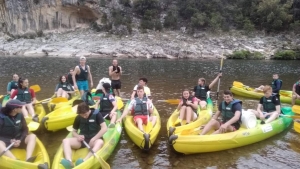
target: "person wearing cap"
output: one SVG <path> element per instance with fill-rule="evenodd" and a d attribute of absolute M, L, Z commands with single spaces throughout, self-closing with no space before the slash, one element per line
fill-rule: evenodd
<path fill-rule="evenodd" d="M 292 92 L 292 104 L 291 102 L 292 106 L 296 104 L 295 103 L 296 99 L 300 99 L 300 79 L 293 85 Z"/>
<path fill-rule="evenodd" d="M 25 118 L 21 112 L 23 107 L 26 103 L 22 102 L 18 100 L 11 100 L 6 103 L 6 106 L 1 109 L 0 116 L 0 153 L 4 151 L 10 144 L 14 143 L 12 147 L 19 148 L 26 148 L 26 156 L 27 162 L 32 162 L 34 161 L 36 157 L 32 157 L 33 152 L 35 148 L 36 142 L 36 135 L 28 133 L 28 129 Z M 5 151 L 4 155 L 13 159 L 18 159 L 9 151 Z"/>
<path fill-rule="evenodd" d="M 109 76 L 111 76 L 111 81 L 112 79 L 111 86 L 115 95 L 116 96 L 120 96 L 120 92 L 121 86 L 120 76 L 122 75 L 122 70 L 121 66 L 118 66 L 118 62 L 115 58 L 112 62 L 112 66 L 109 66 Z"/>
<path fill-rule="evenodd" d="M 39 121 L 37 113 L 36 115 L 34 109 L 33 104 L 37 103 L 36 102 L 36 99 L 34 90 L 29 88 L 29 83 L 28 79 L 24 78 L 19 78 L 18 85 L 19 88 L 12 93 L 10 97 L 10 100 L 15 98 L 16 96 L 16 99 L 21 101 L 22 102 L 26 102 L 26 106 L 25 104 L 22 108 L 22 112 L 25 118 L 28 118 L 30 113 L 31 116 L 33 121 L 37 122 Z"/>
<path fill-rule="evenodd" d="M 78 149 L 86 147 L 83 141 L 89 144 L 93 151 L 96 152 L 104 145 L 103 136 L 107 130 L 106 124 L 102 116 L 99 112 L 99 109 L 91 110 L 88 105 L 84 101 L 78 105 L 77 110 L 77 115 L 74 121 L 72 135 L 73 137 L 64 139 L 62 144 L 65 158 L 61 160 L 61 164 L 66 168 L 73 168 L 72 157 L 72 149 Z M 86 157 L 82 159 L 82 158 L 77 159 L 75 163 L 76 166 L 80 164 L 85 161 L 93 155 L 92 153 L 88 153 Z"/>
<path fill-rule="evenodd" d="M 137 98 L 137 87 L 139 86 L 143 86 L 144 88 L 144 90 L 145 96 L 150 98 L 151 96 L 151 92 L 149 87 L 147 87 L 147 82 L 149 81 L 145 78 L 140 78 L 139 81 L 140 82 L 136 85 L 135 86 L 133 89 L 133 91 L 131 95 L 131 100 L 133 100 L 136 96 Z"/>
<path fill-rule="evenodd" d="M 154 107 L 151 100 L 146 97 L 144 91 L 144 86 L 138 86 L 137 89 L 137 93 L 138 97 L 134 98 L 124 110 L 121 116 L 116 122 L 121 122 L 122 118 L 123 118 L 129 113 L 127 112 L 132 112 L 134 117 L 135 118 L 133 118 L 140 131 L 144 132 L 143 125 L 143 124 L 147 125 L 148 121 L 150 121 L 154 127 L 158 118 L 155 116 L 153 116 L 153 111 Z"/>
<path fill-rule="evenodd" d="M 7 94 L 10 94 L 14 92 L 14 90 L 18 89 L 18 84 L 19 76 L 16 74 L 13 75 L 13 80 L 8 83 L 7 88 Z"/>
<path fill-rule="evenodd" d="M 99 100 L 96 104 L 95 109 L 98 109 L 99 105 L 100 107 L 100 112 L 105 119 L 110 120 L 109 128 L 113 128 L 115 125 L 116 118 L 117 114 L 116 112 L 117 108 L 117 105 L 115 97 L 111 94 L 109 93 L 110 91 L 111 85 L 108 83 L 104 83 L 102 86 L 103 95 L 101 96 Z"/>
<path fill-rule="evenodd" d="M 93 86 L 93 82 L 91 73 L 90 68 L 90 66 L 86 65 L 86 58 L 83 56 L 81 56 L 80 59 L 80 64 L 76 66 L 74 70 L 72 75 L 72 79 L 74 83 L 74 87 L 75 91 L 77 88 L 80 92 L 81 97 L 84 93 L 84 92 L 89 90 L 88 82 L 88 78 L 90 79 L 90 83 L 91 89 Z"/>

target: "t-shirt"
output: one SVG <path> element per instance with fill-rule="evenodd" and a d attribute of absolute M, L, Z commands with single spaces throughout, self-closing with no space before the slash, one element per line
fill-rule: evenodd
<path fill-rule="evenodd" d="M 29 88 L 29 92 L 31 96 L 32 99 L 35 98 L 35 94 L 34 90 Z M 18 94 L 18 90 L 16 90 L 11 94 L 10 98 L 13 99 L 14 99 L 14 97 Z"/>
<path fill-rule="evenodd" d="M 134 110 L 133 109 L 136 105 L 136 100 L 134 99 L 132 100 L 131 101 L 128 106 L 129 111 L 130 110 Z M 151 102 L 148 98 L 147 103 L 147 110 L 152 109 L 153 109 L 153 107 L 152 100 Z M 144 99 L 140 99 L 141 101 Z"/>
<path fill-rule="evenodd" d="M 210 91 L 210 89 L 208 85 L 205 85 L 204 87 L 206 92 Z M 195 95 L 196 95 L 198 85 L 194 87 L 194 89 Z M 207 99 L 205 98 L 207 97 L 203 98 L 202 99 Z M 200 99 L 202 98 L 198 98 Z"/>
<path fill-rule="evenodd" d="M 73 125 L 73 129 L 78 130 L 80 126 L 80 115 L 77 115 L 74 121 Z M 104 121 L 104 120 L 101 113 L 98 113 L 96 119 L 96 123 L 99 125 L 103 123 Z M 92 115 L 94 111 L 91 111 L 91 112 L 88 118 L 90 118 Z"/>
<path fill-rule="evenodd" d="M 237 103 L 233 105 L 232 108 L 232 112 L 235 113 L 236 111 L 240 111 L 242 114 L 242 105 L 239 103 Z M 222 101 L 219 105 L 218 109 L 221 113 L 222 111 Z M 225 106 L 228 106 L 229 104 L 228 105 L 225 101 Z"/>
<path fill-rule="evenodd" d="M 275 106 L 280 105 L 280 103 L 279 99 L 275 96 L 273 96 L 272 99 L 272 103 L 276 104 L 275 105 Z M 263 98 L 265 97 L 261 97 L 259 104 L 262 104 L 263 106 Z"/>
<path fill-rule="evenodd" d="M 145 86 L 144 87 L 144 91 L 147 97 L 150 96 L 151 96 L 151 92 L 149 87 Z M 133 87 L 133 91 L 137 91 L 137 89 L 138 85 L 135 85 L 134 89 Z"/>

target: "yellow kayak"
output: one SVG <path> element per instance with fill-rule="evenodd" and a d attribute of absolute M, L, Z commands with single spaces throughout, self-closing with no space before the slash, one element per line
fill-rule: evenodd
<path fill-rule="evenodd" d="M 294 121 L 294 130 L 299 133 L 300 133 L 300 121 Z"/>
<path fill-rule="evenodd" d="M 34 105 L 34 110 L 37 115 L 38 115 L 39 121 L 40 122 L 41 122 L 43 118 L 46 114 L 46 113 L 43 106 L 40 102 L 36 101 L 38 102 Z M 31 121 L 33 121 L 31 116 L 27 117 L 29 118 L 25 118 L 25 119 L 28 125 Z"/>
<path fill-rule="evenodd" d="M 155 141 L 159 133 L 161 126 L 161 120 L 158 112 L 156 108 L 154 107 L 153 115 L 157 117 L 157 121 L 154 127 L 151 122 L 147 123 L 147 125 L 143 125 L 145 133 L 147 134 L 145 134 L 137 128 L 136 124 L 134 123 L 133 116 L 128 113 L 128 115 L 123 119 L 126 133 L 135 144 L 143 150 L 149 150 Z M 127 108 L 128 104 L 128 102 L 126 106 Z M 150 135 L 150 139 L 148 136 Z M 149 135 L 145 135 L 148 134 L 150 134 Z"/>
<path fill-rule="evenodd" d="M 67 127 L 73 124 L 74 120 L 76 116 L 77 108 L 78 105 L 73 106 L 73 107 L 70 105 L 66 105 L 62 107 L 51 112 L 44 117 L 41 123 L 44 125 L 45 129 L 46 129 L 50 131 L 55 131 L 66 128 Z M 120 97 L 116 97 L 117 105 L 118 105 L 118 109 L 121 109 L 123 104 L 122 100 Z M 89 107 L 91 108 L 95 107 L 93 106 Z"/>
<path fill-rule="evenodd" d="M 230 88 L 231 92 L 237 95 L 250 98 L 259 99 L 264 95 L 263 92 L 259 91 L 257 92 L 253 90 L 255 89 L 248 86 L 247 86 L 240 82 L 234 81 L 232 87 Z M 291 104 L 292 92 L 293 91 L 281 90 L 280 93 L 280 101 L 283 103 L 287 103 Z M 300 104 L 300 100 L 296 100 L 296 104 Z"/>
<path fill-rule="evenodd" d="M 173 135 L 169 138 L 169 142 L 177 152 L 188 154 L 210 152 L 219 151 L 243 146 L 255 143 L 264 140 L 277 134 L 288 128 L 292 122 L 292 118 L 282 116 L 268 124 L 260 124 L 260 120 L 256 120 L 256 126 L 249 129 L 242 125 L 238 131 L 221 134 L 209 135 L 202 135 L 204 136 L 199 135 L 202 129 L 198 128 L 194 129 L 183 132 Z M 282 110 L 284 115 L 293 115 L 294 113 L 292 112 L 290 107 L 283 107 Z M 214 131 L 210 131 L 209 134 L 210 134 Z"/>
<path fill-rule="evenodd" d="M 113 152 L 120 139 L 121 134 L 122 130 L 122 125 L 121 123 L 117 123 L 114 128 L 108 128 L 107 132 L 103 135 L 104 140 L 104 144 L 102 148 L 98 151 L 96 153 L 98 157 L 102 160 L 105 160 L 109 158 L 109 157 Z M 79 165 L 74 167 L 73 169 L 99 169 L 101 166 L 98 160 L 93 156 Z M 64 158 L 62 145 L 61 145 L 55 155 L 52 166 L 52 169 L 65 169 L 63 165 L 61 164 L 60 163 L 63 158 Z M 76 160 L 80 158 L 84 158 L 89 152 L 90 151 L 86 148 L 82 148 L 77 150 L 72 150 L 72 161 L 75 165 Z M 118 112 L 118 119 L 121 115 L 120 111 L 116 111 Z M 107 125 L 109 124 L 109 121 L 105 120 Z M 66 137 L 71 137 L 71 133 Z"/>
<path fill-rule="evenodd" d="M 13 148 L 10 150 L 18 160 L 14 160 L 8 157 L 4 156 L 3 155 L 0 159 L 0 168 L 11 169 L 49 169 L 50 167 L 50 162 L 48 154 L 44 146 L 41 141 L 37 138 L 36 139 L 36 146 L 32 156 L 37 156 L 37 157 L 33 163 L 25 161 L 26 155 L 26 150 L 24 149 Z"/>
<path fill-rule="evenodd" d="M 185 125 L 180 126 L 175 126 L 177 125 L 179 121 L 178 122 L 179 113 L 180 113 L 177 109 L 172 113 L 167 122 L 167 129 L 169 138 L 172 134 L 179 133 L 184 130 L 191 129 L 195 128 L 207 123 L 210 119 L 212 114 L 213 106 L 212 100 L 209 97 L 207 100 L 207 109 L 203 110 L 200 110 L 200 107 L 198 106 L 197 114 L 198 114 L 197 120 L 194 121 L 187 125 L 184 124 L 187 122 L 184 120 L 181 122 Z M 178 124 L 180 125 L 180 123 Z"/>

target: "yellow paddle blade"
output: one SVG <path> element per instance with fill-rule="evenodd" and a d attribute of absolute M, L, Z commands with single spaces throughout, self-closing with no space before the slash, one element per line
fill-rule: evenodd
<path fill-rule="evenodd" d="M 171 104 L 179 104 L 180 100 L 181 99 L 170 99 L 166 100 L 156 100 L 159 102 L 165 102 Z"/>
<path fill-rule="evenodd" d="M 300 106 L 296 105 L 295 105 L 292 107 L 292 111 L 297 114 L 300 114 Z"/>
<path fill-rule="evenodd" d="M 96 154 L 93 155 L 98 159 L 98 160 L 101 166 L 101 168 L 106 169 L 110 169 L 110 165 L 101 157 L 100 157 Z"/>
<path fill-rule="evenodd" d="M 58 104 L 56 103 L 64 102 L 68 102 L 68 99 L 63 97 L 59 97 L 57 98 L 53 98 L 51 101 L 51 103 Z"/>
<path fill-rule="evenodd" d="M 300 133 L 300 122 L 296 121 L 294 123 L 294 130 L 299 133 Z"/>
<path fill-rule="evenodd" d="M 0 95 L 0 100 L 3 96 L 5 95 Z"/>
<path fill-rule="evenodd" d="M 123 108 L 124 104 L 122 100 L 123 99 L 117 96 L 116 97 L 117 104 L 118 110 L 119 110 Z"/>
<path fill-rule="evenodd" d="M 30 89 L 34 90 L 34 92 L 39 92 L 41 89 L 39 85 L 34 85 L 30 86 Z"/>
<path fill-rule="evenodd" d="M 91 90 L 91 93 L 94 93 L 98 90 L 94 88 L 94 89 Z"/>
<path fill-rule="evenodd" d="M 73 125 L 66 127 L 67 131 L 71 131 L 69 132 L 73 131 Z"/>
<path fill-rule="evenodd" d="M 244 84 L 240 82 L 236 81 L 234 81 L 233 84 L 233 86 L 241 88 L 245 85 Z"/>
<path fill-rule="evenodd" d="M 36 131 L 39 127 L 40 125 L 41 124 L 36 122 L 32 121 L 30 122 L 29 122 L 28 126 L 27 124 L 29 131 Z"/>

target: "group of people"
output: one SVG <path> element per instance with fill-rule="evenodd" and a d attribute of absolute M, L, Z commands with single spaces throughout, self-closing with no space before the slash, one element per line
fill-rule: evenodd
<path fill-rule="evenodd" d="M 117 102 L 115 96 L 120 96 L 122 68 L 118 64 L 117 60 L 112 60 L 112 66 L 109 66 L 108 73 L 111 78 L 111 83 L 106 83 L 102 84 L 102 88 L 103 94 L 96 103 L 95 109 L 91 109 L 87 103 L 83 102 L 78 105 L 77 110 L 77 115 L 73 124 L 72 138 L 63 139 L 64 159 L 60 162 L 67 168 L 74 166 L 71 159 L 72 153 L 71 149 L 77 149 L 85 147 L 83 141 L 87 142 L 94 152 L 98 151 L 103 145 L 103 136 L 108 128 L 114 128 L 116 123 L 121 122 L 124 117 L 129 113 L 133 114 L 133 119 L 139 129 L 144 133 L 143 126 L 151 123 L 154 127 L 157 120 L 154 114 L 154 107 L 152 103 L 151 93 L 150 89 L 147 85 L 148 81 L 146 78 L 140 78 L 138 84 L 134 86 L 130 99 L 130 103 L 124 110 L 121 117 L 117 118 Z M 10 98 L 5 107 L 1 108 L 0 119 L 0 152 L 6 149 L 8 145 L 13 143 L 15 147 L 23 147 L 27 146 L 26 158 L 28 162 L 36 160 L 32 155 L 35 145 L 35 141 L 36 135 L 28 133 L 28 129 L 25 118 L 30 114 L 34 121 L 39 121 L 33 107 L 36 100 L 34 90 L 30 89 L 28 79 L 19 78 L 17 74 L 13 74 L 13 81 L 9 82 L 7 88 L 7 94 L 10 94 Z M 242 102 L 233 98 L 233 94 L 229 90 L 225 90 L 223 94 L 223 100 L 218 106 L 218 110 L 209 122 L 202 130 L 201 135 L 207 134 L 212 129 L 214 129 L 214 134 L 237 131 L 240 127 L 242 112 Z M 182 92 L 182 98 L 177 108 L 179 112 L 179 121 L 182 122 L 185 118 L 187 125 L 197 118 L 197 108 L 206 109 L 207 103 L 207 92 L 210 91 L 222 75 L 220 72 L 215 79 L 207 86 L 205 78 L 200 78 L 192 93 L 187 89 Z M 84 92 L 89 90 L 88 80 L 90 80 L 90 87 L 93 87 L 92 75 L 90 66 L 86 65 L 86 57 L 80 57 L 80 63 L 66 75 L 60 76 L 59 81 L 55 89 L 55 94 L 59 97 L 71 98 L 75 90 L 79 90 L 82 96 Z M 277 74 L 273 74 L 273 79 L 272 86 L 261 86 L 255 90 L 262 90 L 264 95 L 260 100 L 256 110 L 253 110 L 257 117 L 261 119 L 263 123 L 269 123 L 277 118 L 280 113 L 280 105 L 279 96 L 282 83 Z M 295 100 L 300 98 L 300 79 L 293 87 L 293 105 Z M 89 158 L 93 154 L 89 153 L 85 158 L 76 160 L 75 165 L 78 165 Z M 17 158 L 8 150 L 4 155 L 14 159 Z M 110 124 L 107 127 L 104 118 L 110 120 Z M 113 93 L 109 92 L 113 88 Z"/>

